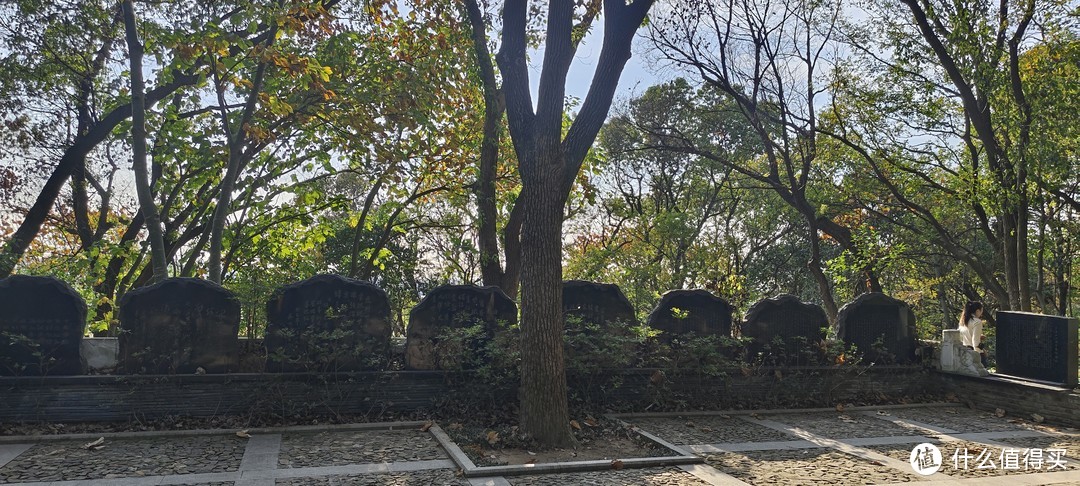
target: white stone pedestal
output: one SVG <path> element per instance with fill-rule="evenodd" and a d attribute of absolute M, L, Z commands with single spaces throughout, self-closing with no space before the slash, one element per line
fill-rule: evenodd
<path fill-rule="evenodd" d="M 989 375 L 988 371 L 983 367 L 979 351 L 965 347 L 962 343 L 960 330 L 943 330 L 940 354 L 940 371 L 973 376 L 985 376 Z"/>

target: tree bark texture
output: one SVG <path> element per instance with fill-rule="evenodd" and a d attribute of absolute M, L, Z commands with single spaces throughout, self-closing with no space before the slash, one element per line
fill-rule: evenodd
<path fill-rule="evenodd" d="M 553 0 L 549 2 L 543 63 L 535 112 L 533 107 L 526 53 L 527 0 L 508 0 L 504 6 L 502 44 L 497 60 L 503 76 L 507 118 L 522 180 L 524 203 L 522 221 L 521 303 L 522 357 L 521 424 L 523 431 L 547 446 L 568 446 L 575 442 L 570 430 L 563 357 L 562 268 L 561 253 L 563 212 L 574 179 L 607 114 L 622 70 L 629 57 L 632 38 L 652 4 L 652 0 L 637 0 L 628 5 L 624 0 L 604 1 L 605 32 L 600 56 L 589 92 L 566 136 L 562 139 L 562 125 L 565 106 L 565 82 L 576 44 L 572 37 L 574 4 L 573 0 Z M 593 17 L 587 15 L 584 20 L 587 24 Z"/>
<path fill-rule="evenodd" d="M 133 165 L 137 195 L 148 232 L 152 266 L 152 282 L 159 282 L 168 277 L 168 271 L 161 224 L 159 219 L 147 170 L 147 155 L 145 121 L 146 109 L 144 84 L 142 71 L 143 65 L 143 46 L 139 40 L 135 14 L 132 0 L 125 0 L 122 4 L 124 20 L 130 63 L 130 78 L 132 98 L 132 127 L 131 131 L 133 152 Z"/>

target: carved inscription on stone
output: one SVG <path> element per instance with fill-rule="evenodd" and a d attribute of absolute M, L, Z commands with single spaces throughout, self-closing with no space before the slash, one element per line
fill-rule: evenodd
<path fill-rule="evenodd" d="M 497 287 L 480 287 L 468 285 L 449 285 L 435 288 L 411 311 L 407 335 L 405 357 L 408 368 L 420 370 L 469 368 L 480 365 L 485 359 L 487 345 L 496 334 L 517 321 L 517 308 L 513 301 Z M 459 332 L 456 339 L 448 339 L 453 330 L 463 330 L 478 325 L 482 328 L 478 334 Z"/>
<path fill-rule="evenodd" d="M 838 337 L 846 344 L 853 344 L 866 360 L 877 363 L 893 363 L 906 364 L 915 362 L 916 334 L 916 324 L 914 311 L 904 302 L 881 293 L 864 293 L 840 309 L 838 316 Z"/>
<path fill-rule="evenodd" d="M 705 290 L 673 290 L 665 293 L 648 318 L 649 327 L 662 331 L 660 338 L 667 341 L 676 335 L 692 333 L 698 336 L 731 336 L 732 318 L 733 307 L 726 301 Z"/>
<path fill-rule="evenodd" d="M 590 368 L 617 368 L 629 365 L 634 357 L 635 349 L 631 337 L 639 323 L 630 302 L 616 285 L 577 280 L 563 282 L 563 308 L 565 320 L 566 358 L 571 365 L 577 364 Z"/>
<path fill-rule="evenodd" d="M 268 324 L 266 333 L 267 367 L 268 371 L 316 371 L 329 372 L 377 369 L 386 363 L 390 347 L 390 304 L 386 293 L 372 284 L 335 275 L 319 275 L 279 289 L 267 303 Z"/>
<path fill-rule="evenodd" d="M 797 297 L 787 294 L 783 294 L 757 302 L 748 310 L 740 334 L 753 340 L 749 347 L 752 357 L 762 353 L 783 353 L 790 360 L 807 350 L 809 346 L 816 346 L 824 337 L 824 331 L 829 325 L 828 318 L 824 310 L 816 304 L 801 302 Z"/>
<path fill-rule="evenodd" d="M 19 275 L 14 275 L 0 280 L 0 375 L 72 375 L 81 373 L 81 368 L 79 349 L 85 326 L 87 308 L 81 297 L 67 284 L 55 278 Z"/>
<path fill-rule="evenodd" d="M 185 374 L 197 372 L 200 368 L 207 373 L 224 373 L 236 370 L 238 357 L 238 335 L 240 320 L 240 304 L 230 291 L 209 281 L 191 278 L 170 278 L 160 283 L 127 292 L 120 302 L 120 369 L 126 373 L 155 374 Z"/>
<path fill-rule="evenodd" d="M 1073 318 L 1016 312 L 1001 311 L 996 314 L 996 353 L 998 373 L 1073 386 L 1077 385 L 1078 320 Z"/>

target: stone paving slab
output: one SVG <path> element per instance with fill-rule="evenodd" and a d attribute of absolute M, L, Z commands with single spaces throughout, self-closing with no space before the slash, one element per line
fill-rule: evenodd
<path fill-rule="evenodd" d="M 391 430 L 373 431 L 325 432 L 314 434 L 284 434 L 281 440 L 278 464 L 279 468 L 288 468 L 330 466 L 401 461 L 414 461 L 443 459 L 448 457 L 431 434 L 418 430 Z"/>
<path fill-rule="evenodd" d="M 706 486 L 710 484 L 676 467 L 642 469 L 599 471 L 590 472 L 507 477 L 508 484 L 515 486 L 547 486 L 576 485 L 603 486 L 636 486 L 640 485 L 659 486 Z"/>
<path fill-rule="evenodd" d="M 654 434 L 676 445 L 711 444 L 746 442 L 762 442 L 792 440 L 790 435 L 764 427 L 751 425 L 733 416 L 726 418 L 722 416 L 696 416 L 694 417 L 668 418 L 627 418 L 623 420 L 639 428 Z"/>
<path fill-rule="evenodd" d="M 842 413 L 833 411 L 808 414 L 776 414 L 759 416 L 763 419 L 772 420 L 803 429 L 815 434 L 824 435 L 837 439 L 917 435 L 924 432 L 916 428 L 873 418 L 865 415 L 853 413 Z"/>
<path fill-rule="evenodd" d="M 110 480 L 127 477 L 157 476 L 238 471 L 247 441 L 231 436 L 200 436 L 147 439 L 123 439 L 107 440 L 100 450 L 87 450 L 83 441 L 45 442 L 37 444 L 0 468 L 0 482 L 29 482 L 83 480 Z"/>
<path fill-rule="evenodd" d="M 706 463 L 720 471 L 753 485 L 835 485 L 907 482 L 919 480 L 913 474 L 900 471 L 883 464 L 865 460 L 828 448 L 762 451 L 711 454 L 706 456 Z"/>
<path fill-rule="evenodd" d="M 1036 428 L 1033 424 L 1022 422 L 1011 422 L 1012 418 L 1006 417 L 998 417 L 992 413 L 962 408 L 919 408 L 915 409 L 899 409 L 887 411 L 891 417 L 925 423 L 935 427 L 951 429 L 959 433 L 992 432 L 1022 430 L 1032 430 Z"/>

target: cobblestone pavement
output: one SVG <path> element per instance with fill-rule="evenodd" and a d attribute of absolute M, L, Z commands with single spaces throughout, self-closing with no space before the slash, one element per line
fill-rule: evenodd
<path fill-rule="evenodd" d="M 708 486 L 709 483 L 697 478 L 691 474 L 677 468 L 659 468 L 612 471 L 601 471 L 582 473 L 508 477 L 509 484 L 513 486 L 559 486 L 563 485 L 618 486 Z"/>
<path fill-rule="evenodd" d="M 448 458 L 430 434 L 417 430 L 394 430 L 351 432 L 337 432 L 331 431 L 314 434 L 285 434 L 282 439 L 278 463 L 280 468 L 290 468 L 346 465 L 350 464 L 430 460 Z"/>
<path fill-rule="evenodd" d="M 446 434 L 421 429 L 421 423 L 341 425 L 330 428 L 299 427 L 250 431 L 250 437 L 240 437 L 232 431 L 200 431 L 106 434 L 102 448 L 85 448 L 99 436 L 20 439 L 0 436 L 0 483 L 28 486 L 143 485 L 172 484 L 220 486 L 323 485 L 455 485 L 488 486 L 579 484 L 590 485 L 746 485 L 783 484 L 827 485 L 924 483 L 944 486 L 1037 484 L 1080 485 L 1080 435 L 1074 429 L 1060 429 L 947 405 L 905 407 L 857 407 L 843 411 L 776 411 L 685 414 L 626 415 L 619 418 L 701 457 L 705 464 L 617 469 L 572 473 L 555 466 L 552 474 L 477 478 L 464 478 L 456 446 L 440 444 Z M 935 444 L 943 455 L 939 472 L 928 476 L 918 475 L 909 462 L 913 447 L 921 443 Z M 1025 465 L 1023 453 L 1034 450 L 1043 451 L 1043 460 Z M 979 466 L 984 449 L 995 467 Z M 964 469 L 961 454 L 953 465 L 958 450 L 970 456 Z M 1051 462 L 1050 450 L 1060 451 L 1060 462 Z"/>

